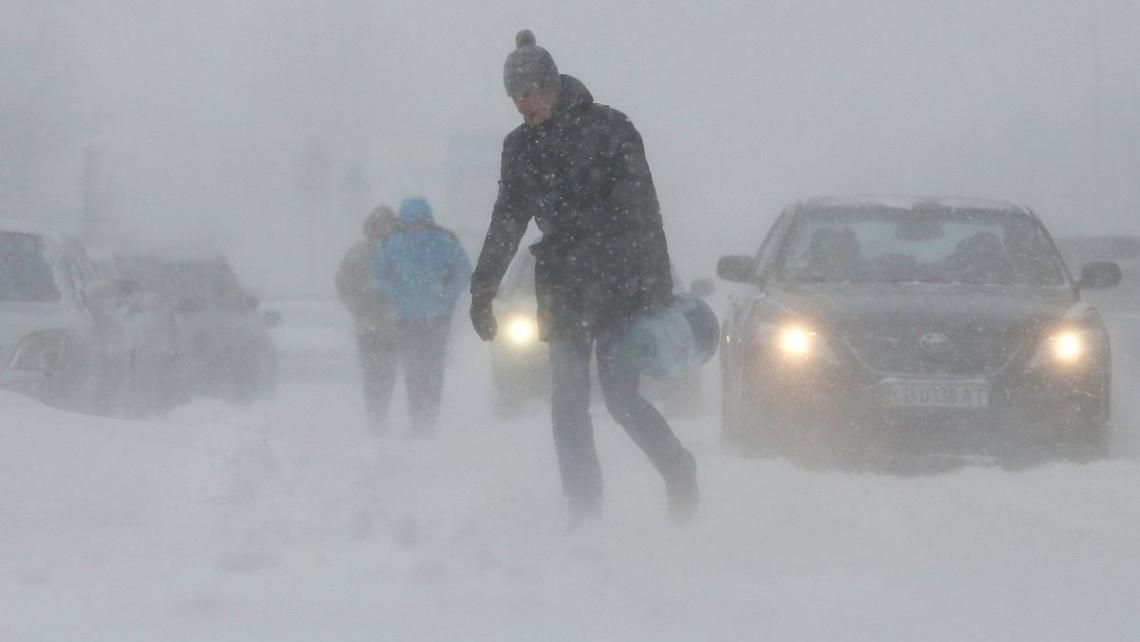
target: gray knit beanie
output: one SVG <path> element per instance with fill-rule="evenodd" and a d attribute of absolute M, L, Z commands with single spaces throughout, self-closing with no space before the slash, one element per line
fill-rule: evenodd
<path fill-rule="evenodd" d="M 537 46 L 534 34 L 528 30 L 521 30 L 516 36 L 516 49 L 508 55 L 504 67 L 504 84 L 508 95 L 514 97 L 520 96 L 532 91 L 557 91 L 560 86 L 560 78 L 558 69 L 550 53 L 542 47 Z"/>

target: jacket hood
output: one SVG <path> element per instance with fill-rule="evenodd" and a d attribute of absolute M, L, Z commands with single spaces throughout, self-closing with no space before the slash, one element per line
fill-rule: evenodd
<path fill-rule="evenodd" d="M 565 112 L 584 105 L 588 105 L 594 102 L 593 96 L 582 82 L 576 78 L 568 75 L 564 74 L 560 76 L 561 82 L 558 105 L 556 109 L 557 113 Z"/>
<path fill-rule="evenodd" d="M 414 223 L 433 222 L 433 216 L 431 208 L 427 200 L 421 197 L 411 197 L 403 200 L 400 206 L 399 217 L 401 222 L 407 224 Z"/>

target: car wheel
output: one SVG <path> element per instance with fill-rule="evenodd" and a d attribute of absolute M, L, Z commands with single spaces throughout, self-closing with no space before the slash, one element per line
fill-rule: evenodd
<path fill-rule="evenodd" d="M 1099 388 L 1094 407 L 1088 411 L 1080 413 L 1074 420 L 1068 433 L 1072 437 L 1070 441 L 1074 448 L 1073 456 L 1076 460 L 1086 462 L 1109 458 L 1111 454 L 1112 428 L 1110 421 L 1110 385 L 1106 380 Z"/>
<path fill-rule="evenodd" d="M 788 449 L 782 438 L 783 425 L 769 408 L 762 407 L 754 398 L 738 393 L 725 396 L 722 425 L 722 441 L 734 451 L 742 455 L 764 457 L 777 457 L 786 454 Z"/>
<path fill-rule="evenodd" d="M 1054 413 L 1050 420 L 1051 426 L 1049 443 L 1039 444 L 1041 453 L 1046 458 L 1069 459 L 1080 462 L 1089 462 L 1107 458 L 1111 452 L 1110 396 L 1107 377 L 1089 387 L 1081 403 Z"/>
<path fill-rule="evenodd" d="M 756 454 L 756 441 L 753 436 L 747 412 L 748 408 L 742 397 L 739 384 L 734 382 L 730 375 L 724 375 L 722 381 L 721 408 L 721 445 L 727 451 L 734 454 L 748 456 Z"/>
<path fill-rule="evenodd" d="M 1091 462 L 1106 459 L 1111 456 L 1111 426 L 1107 421 L 1093 426 L 1089 426 L 1088 434 L 1086 438 L 1078 447 L 1075 457 L 1080 461 Z"/>

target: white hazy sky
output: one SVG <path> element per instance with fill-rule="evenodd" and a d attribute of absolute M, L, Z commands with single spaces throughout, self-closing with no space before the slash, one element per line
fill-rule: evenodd
<path fill-rule="evenodd" d="M 100 148 L 114 185 L 114 212 L 148 241 L 198 235 L 219 241 L 268 288 L 281 290 L 290 279 L 274 274 L 282 247 L 292 254 L 312 251 L 313 220 L 294 188 L 298 160 L 308 141 L 320 140 L 329 157 L 334 193 L 351 164 L 362 167 L 372 202 L 423 192 L 436 204 L 440 221 L 477 235 L 488 219 L 500 138 L 519 121 L 500 84 L 502 63 L 519 28 L 531 28 L 565 72 L 583 79 L 598 100 L 629 113 L 645 137 L 676 259 L 686 273 L 709 273 L 718 254 L 752 250 L 779 207 L 794 199 L 821 193 L 923 193 L 994 197 L 1029 203 L 1057 233 L 1140 230 L 1140 39 L 1140 4 L 1127 0 L 1074 3 L 1066 0 L 791 0 L 691 3 L 639 0 L 630 2 L 412 1 L 203 0 L 193 3 L 128 0 L 61 1 L 0 0 L 7 23 L 2 32 L 34 76 L 64 65 L 82 100 L 72 109 L 62 184 L 77 186 L 75 161 L 86 144 Z M 365 212 L 343 212 L 336 195 L 314 217 L 327 229 L 325 266 Z M 472 162 L 471 177 L 456 187 L 455 152 Z"/>

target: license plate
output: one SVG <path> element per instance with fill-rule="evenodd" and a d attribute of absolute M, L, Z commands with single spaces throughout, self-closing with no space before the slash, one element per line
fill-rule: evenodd
<path fill-rule="evenodd" d="M 882 382 L 882 399 L 885 406 L 892 407 L 942 408 L 988 408 L 989 385 L 982 381 L 894 381 Z"/>

